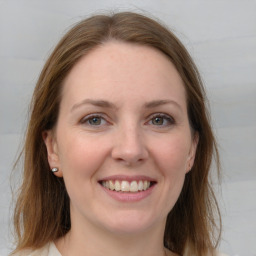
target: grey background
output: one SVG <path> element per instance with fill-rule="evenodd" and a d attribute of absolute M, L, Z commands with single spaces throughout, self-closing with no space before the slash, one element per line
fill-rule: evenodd
<path fill-rule="evenodd" d="M 133 1 L 113 0 L 85 1 L 51 0 L 0 0 L 0 255 L 6 256 L 11 247 L 11 234 L 9 227 L 11 194 L 10 185 L 10 175 L 13 164 L 21 145 L 26 125 L 27 111 L 32 91 L 40 71 L 47 57 L 64 32 L 75 22 L 91 14 L 110 10 L 119 11 L 129 10 L 136 11 L 145 11 L 159 18 L 171 28 L 186 46 L 195 60 L 203 77 L 209 97 L 214 128 L 220 147 L 223 171 L 222 192 L 218 189 L 218 197 L 220 202 L 224 225 L 224 231 L 220 250 L 230 255 L 249 256 L 256 256 L 256 115 L 256 0 L 250 0 L 181 0 L 177 1 L 167 0 L 139 0 Z"/>

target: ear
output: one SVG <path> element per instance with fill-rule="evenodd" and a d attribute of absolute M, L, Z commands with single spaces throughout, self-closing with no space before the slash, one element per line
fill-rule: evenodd
<path fill-rule="evenodd" d="M 186 173 L 190 171 L 192 169 L 194 162 L 196 154 L 197 147 L 199 140 L 199 136 L 198 132 L 195 132 L 193 135 L 191 146 L 189 153 L 187 162 Z"/>
<path fill-rule="evenodd" d="M 60 164 L 58 152 L 58 147 L 56 139 L 53 131 L 52 130 L 48 130 L 43 132 L 42 136 L 47 149 L 48 159 L 49 165 L 51 169 L 55 167 L 59 168 L 58 172 L 54 172 L 54 175 L 58 177 L 62 177 L 63 176 L 62 173 L 60 166 Z"/>

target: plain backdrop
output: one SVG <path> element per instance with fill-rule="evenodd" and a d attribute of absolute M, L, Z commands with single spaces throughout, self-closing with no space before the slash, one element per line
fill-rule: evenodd
<path fill-rule="evenodd" d="M 222 191 L 218 189 L 218 194 L 224 223 L 221 250 L 231 256 L 256 256 L 256 117 L 256 0 L 250 0 L 152 0 L 136 0 L 132 1 L 116 0 L 72 0 L 0 0 L 0 255 L 5 256 L 10 251 L 12 238 L 9 229 L 11 214 L 10 206 L 11 202 L 10 175 L 14 161 L 20 149 L 26 125 L 27 111 L 31 95 L 40 71 L 47 57 L 64 32 L 76 22 L 92 14 L 113 11 L 135 11 L 145 13 L 160 19 L 171 28 L 186 46 L 196 62 L 201 73 L 207 90 L 210 103 L 213 124 L 220 148 L 223 173 Z"/>

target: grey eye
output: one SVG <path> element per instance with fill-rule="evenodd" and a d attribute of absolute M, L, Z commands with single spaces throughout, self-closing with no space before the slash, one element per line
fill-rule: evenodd
<path fill-rule="evenodd" d="M 152 124 L 157 125 L 163 125 L 164 121 L 164 117 L 154 117 L 152 120 Z"/>
<path fill-rule="evenodd" d="M 100 125 L 102 121 L 102 118 L 100 117 L 93 117 L 89 119 L 88 120 L 89 124 L 92 125 Z"/>
<path fill-rule="evenodd" d="M 174 124 L 175 122 L 174 120 L 171 116 L 164 114 L 159 113 L 161 114 L 157 114 L 153 116 L 152 116 L 149 122 L 149 124 L 153 125 L 154 126 L 166 127 Z"/>

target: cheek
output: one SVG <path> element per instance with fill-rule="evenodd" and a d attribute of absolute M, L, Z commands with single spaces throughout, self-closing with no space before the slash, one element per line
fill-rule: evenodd
<path fill-rule="evenodd" d="M 60 163 L 66 188 L 70 198 L 74 205 L 78 205 L 85 201 L 89 201 L 87 196 L 91 196 L 94 192 L 95 186 L 97 179 L 95 178 L 104 158 L 106 150 L 104 147 L 99 147 L 99 144 L 94 140 L 90 139 L 90 137 L 85 138 L 79 133 L 81 135 L 70 134 L 67 136 L 62 137 L 62 140 L 60 140 L 59 148 L 61 149 L 59 156 L 60 156 Z"/>
<path fill-rule="evenodd" d="M 156 158 L 158 163 L 158 165 L 162 166 L 162 170 L 167 174 L 183 173 L 186 169 L 186 164 L 188 159 L 189 151 L 189 146 L 186 140 L 177 137 L 169 140 L 166 140 L 162 145 L 160 150 L 155 151 Z"/>
<path fill-rule="evenodd" d="M 166 196 L 166 205 L 168 213 L 172 208 L 177 200 L 179 196 L 183 186 L 186 173 L 186 168 L 188 156 L 189 149 L 187 141 L 182 138 L 176 138 L 168 140 L 163 144 L 160 150 L 156 152 L 157 165 L 159 170 L 160 170 L 163 177 L 163 181 L 165 185 L 164 188 L 164 193 Z"/>
<path fill-rule="evenodd" d="M 163 142 L 160 150 L 155 150 L 155 156 L 156 164 L 163 177 L 165 185 L 166 193 L 167 194 L 171 204 L 177 199 L 181 190 L 182 189 L 186 173 L 186 169 L 189 152 L 189 140 L 183 137 L 187 136 L 175 136 Z"/>
<path fill-rule="evenodd" d="M 97 170 L 104 158 L 105 150 L 103 145 L 99 146 L 99 143 L 90 137 L 84 138 L 83 134 L 77 135 L 73 135 L 69 134 L 68 136 L 64 136 L 65 140 L 64 139 L 60 140 L 59 148 L 62 150 L 59 153 L 61 167 L 63 171 L 64 176 L 70 173 L 77 176 L 87 176 L 92 175 Z"/>

